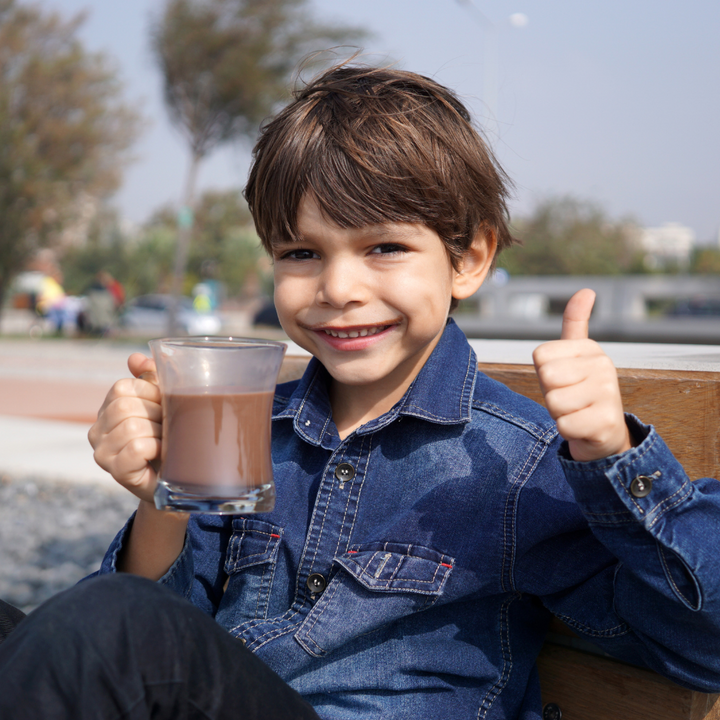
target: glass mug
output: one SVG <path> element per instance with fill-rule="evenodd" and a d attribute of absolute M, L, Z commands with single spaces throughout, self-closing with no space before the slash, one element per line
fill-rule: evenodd
<path fill-rule="evenodd" d="M 286 347 L 284 343 L 243 338 L 188 337 L 151 340 L 149 344 L 157 367 L 163 414 L 161 462 L 155 496 L 156 507 L 172 511 L 229 514 L 268 512 L 274 508 L 275 496 L 271 457 L 271 416 L 274 391 Z"/>

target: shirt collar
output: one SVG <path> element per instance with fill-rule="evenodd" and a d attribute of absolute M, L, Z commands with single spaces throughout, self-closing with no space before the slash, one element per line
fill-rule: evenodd
<path fill-rule="evenodd" d="M 471 405 L 477 373 L 477 359 L 465 336 L 452 319 L 449 319 L 442 335 L 432 353 L 403 397 L 390 411 L 366 424 L 356 431 L 359 435 L 374 432 L 387 425 L 401 415 L 417 417 L 437 424 L 450 424 L 467 423 L 471 418 Z M 334 425 L 331 421 L 331 409 L 328 395 L 329 375 L 324 367 L 316 358 L 312 358 L 305 372 L 282 411 L 274 415 L 272 419 L 293 418 L 296 434 L 314 445 L 336 446 L 339 441 Z"/>

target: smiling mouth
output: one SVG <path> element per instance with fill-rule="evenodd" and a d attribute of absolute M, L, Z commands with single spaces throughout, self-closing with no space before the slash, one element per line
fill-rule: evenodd
<path fill-rule="evenodd" d="M 325 334 L 338 338 L 355 338 L 375 335 L 391 326 L 389 325 L 382 325 L 384 326 L 363 327 L 365 328 L 346 330 L 322 329 Z"/>

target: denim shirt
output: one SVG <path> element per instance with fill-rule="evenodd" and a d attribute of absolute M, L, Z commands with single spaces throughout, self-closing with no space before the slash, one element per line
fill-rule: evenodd
<path fill-rule="evenodd" d="M 300 381 L 277 386 L 273 420 L 273 461 L 278 503 L 272 513 L 246 516 L 192 515 L 182 555 L 160 581 L 210 614 L 308 700 L 324 720 L 540 718 L 541 698 L 535 662 L 552 613 L 607 651 L 630 662 L 647 665 L 688 686 L 711 692 L 720 691 L 720 482 L 708 479 L 691 482 L 655 431 L 628 416 L 639 446 L 621 455 L 586 464 L 569 460 L 553 421 L 543 408 L 478 371 L 476 358 L 460 329 L 450 320 L 437 347 L 401 401 L 389 411 L 341 440 L 332 419 L 326 370 L 314 359 Z M 109 548 L 100 572 L 112 572 L 132 519 Z M 638 498 L 631 483 L 640 474 L 652 479 L 650 493 Z"/>

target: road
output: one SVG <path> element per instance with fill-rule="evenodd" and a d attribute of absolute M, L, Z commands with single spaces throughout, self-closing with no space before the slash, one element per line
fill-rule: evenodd
<path fill-rule="evenodd" d="M 115 483 L 93 461 L 87 433 L 107 392 L 115 380 L 129 376 L 126 364 L 127 357 L 134 351 L 148 352 L 143 345 L 62 339 L 28 340 L 1 339 L 0 344 L 0 474 L 12 477 L 33 477 L 74 482 L 95 482 L 114 487 Z"/>

